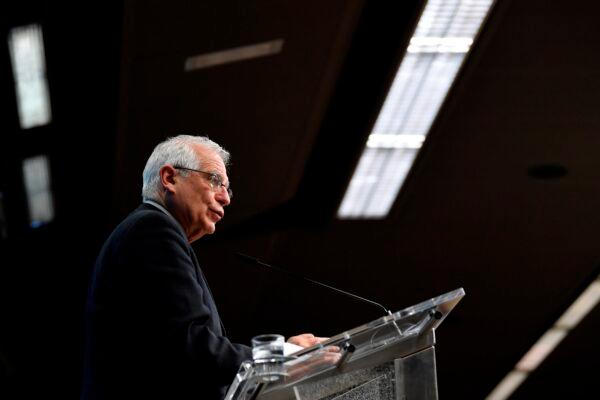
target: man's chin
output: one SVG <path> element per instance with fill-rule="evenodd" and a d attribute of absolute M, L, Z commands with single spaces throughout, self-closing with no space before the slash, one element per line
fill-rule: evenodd
<path fill-rule="evenodd" d="M 197 240 L 206 235 L 209 235 L 214 233 L 216 229 L 215 224 L 209 224 L 202 229 L 193 234 L 188 237 L 188 242 L 191 243 Z"/>
<path fill-rule="evenodd" d="M 208 224 L 205 229 L 205 234 L 213 234 L 216 230 L 216 223 L 211 223 L 213 224 Z"/>

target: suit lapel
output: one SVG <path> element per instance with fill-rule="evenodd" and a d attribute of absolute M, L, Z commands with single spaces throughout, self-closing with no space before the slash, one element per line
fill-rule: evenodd
<path fill-rule="evenodd" d="M 193 248 L 189 244 L 189 250 L 193 260 L 196 271 L 198 281 L 201 286 L 207 289 L 210 298 L 209 301 L 209 305 L 213 310 L 222 330 L 222 334 L 226 337 L 226 331 L 221 319 L 218 313 L 210 287 L 201 269 Z"/>

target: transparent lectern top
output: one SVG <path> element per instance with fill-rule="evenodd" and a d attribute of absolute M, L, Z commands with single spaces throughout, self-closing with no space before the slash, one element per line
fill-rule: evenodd
<path fill-rule="evenodd" d="M 259 391 L 263 392 L 291 386 L 321 374 L 331 374 L 352 364 L 358 365 L 392 359 L 421 350 L 434 344 L 433 332 L 465 294 L 464 289 L 460 288 L 417 304 L 339 334 L 318 345 L 298 351 L 289 357 L 272 361 L 281 364 L 277 379 L 270 378 L 266 381 L 252 361 L 243 362 L 226 396 L 225 400 L 235 400 L 254 399 Z"/>

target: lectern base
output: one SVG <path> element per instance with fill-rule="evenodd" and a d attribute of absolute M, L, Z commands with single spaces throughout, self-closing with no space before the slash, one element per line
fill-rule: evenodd
<path fill-rule="evenodd" d="M 367 368 L 342 374 L 315 382 L 300 384 L 294 388 L 295 400 L 409 400 L 413 399 L 426 400 L 438 400 L 435 360 L 435 351 L 434 346 L 415 353 L 371 368 Z"/>

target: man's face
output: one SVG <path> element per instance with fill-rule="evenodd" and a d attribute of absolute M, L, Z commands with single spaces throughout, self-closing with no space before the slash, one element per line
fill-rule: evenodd
<path fill-rule="evenodd" d="M 173 204 L 172 212 L 183 226 L 190 243 L 205 235 L 214 233 L 216 224 L 224 215 L 224 209 L 231 201 L 226 189 L 222 187 L 212 187 L 209 175 L 199 172 L 187 171 L 188 177 L 181 176 L 182 170 L 176 170 L 175 183 L 176 191 L 172 196 Z M 218 154 L 200 145 L 195 145 L 194 148 L 202 161 L 201 171 L 217 174 L 222 178 L 223 183 L 228 187 L 229 182 L 223 161 Z"/>

